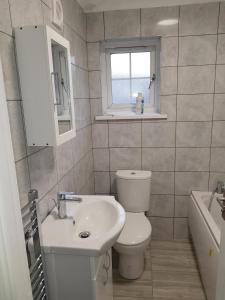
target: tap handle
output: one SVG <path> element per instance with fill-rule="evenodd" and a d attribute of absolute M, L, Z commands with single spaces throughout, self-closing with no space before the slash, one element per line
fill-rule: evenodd
<path fill-rule="evenodd" d="M 74 196 L 74 192 L 58 192 L 57 195 L 57 199 L 60 200 L 66 200 L 72 198 L 69 196 Z"/>

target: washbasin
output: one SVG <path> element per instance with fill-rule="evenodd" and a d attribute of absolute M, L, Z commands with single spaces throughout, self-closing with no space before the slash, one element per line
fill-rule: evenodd
<path fill-rule="evenodd" d="M 106 252 L 110 248 L 111 248 L 118 238 L 122 230 L 125 223 L 125 212 L 121 205 L 117 202 L 113 196 L 78 196 L 83 199 L 81 203 L 67 201 L 66 204 L 67 218 L 61 219 L 58 217 L 57 208 L 52 211 L 41 225 L 42 233 L 42 249 L 46 253 L 71 254 L 93 256 L 99 256 Z"/>

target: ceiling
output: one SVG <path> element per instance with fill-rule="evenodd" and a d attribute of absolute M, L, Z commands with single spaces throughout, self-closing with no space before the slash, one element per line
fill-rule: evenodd
<path fill-rule="evenodd" d="M 85 12 L 95 12 L 100 11 L 117 10 L 126 9 L 139 8 L 156 7 L 165 6 L 178 5 L 193 4 L 200 3 L 215 2 L 219 2 L 219 0 L 78 0 L 79 4 L 81 5 Z"/>

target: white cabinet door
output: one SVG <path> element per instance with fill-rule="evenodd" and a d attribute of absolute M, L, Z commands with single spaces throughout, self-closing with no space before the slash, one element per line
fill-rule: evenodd
<path fill-rule="evenodd" d="M 107 251 L 107 252 L 104 256 L 101 262 L 101 264 L 99 268 L 95 283 L 95 290 L 96 300 L 112 300 L 113 298 L 112 279 L 112 266 L 111 249 Z"/>
<path fill-rule="evenodd" d="M 216 300 L 225 300 L 225 219 L 223 223 L 222 222 L 221 235 L 220 254 L 219 268 L 218 272 L 217 291 Z"/>

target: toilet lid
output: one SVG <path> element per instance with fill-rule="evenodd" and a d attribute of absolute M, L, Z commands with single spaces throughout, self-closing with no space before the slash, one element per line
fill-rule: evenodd
<path fill-rule="evenodd" d="M 150 237 L 152 229 L 149 221 L 146 216 L 142 213 L 134 213 L 126 212 L 126 219 L 124 227 L 117 241 L 119 243 L 125 245 L 136 245 L 141 243 L 148 239 Z"/>
<path fill-rule="evenodd" d="M 116 172 L 116 176 L 119 178 L 124 179 L 133 179 L 138 180 L 138 179 L 142 180 L 147 179 L 151 179 L 152 173 L 151 171 L 135 170 L 119 170 Z"/>

